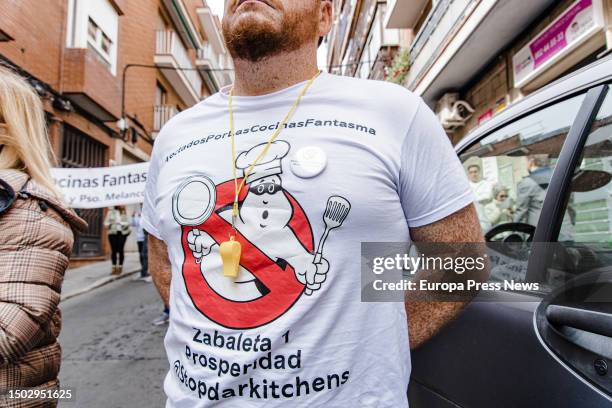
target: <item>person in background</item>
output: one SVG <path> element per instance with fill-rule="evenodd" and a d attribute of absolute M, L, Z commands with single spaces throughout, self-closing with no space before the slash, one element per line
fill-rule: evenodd
<path fill-rule="evenodd" d="M 45 127 L 45 116 L 40 98 L 24 79 L 0 65 L 0 232 L 0 343 L 0 406 L 5 407 L 56 407 L 56 401 L 9 399 L 4 397 L 10 389 L 33 388 L 43 390 L 57 390 L 59 386 L 58 376 L 61 360 L 61 349 L 57 340 L 61 325 L 61 316 L 58 307 L 64 274 L 68 266 L 74 240 L 74 231 L 85 231 L 88 225 L 68 208 L 57 191 L 50 173 L 52 154 Z"/>
<path fill-rule="evenodd" d="M 146 274 L 141 273 L 140 279 L 148 282 L 152 282 L 152 278 L 148 272 L 148 234 L 142 224 L 142 213 L 140 211 L 134 215 L 133 224 L 135 226 L 137 233 L 137 241 L 139 250 L 141 266 L 142 266 L 142 272 L 146 270 Z M 162 314 L 150 323 L 156 326 L 160 326 L 169 322 L 169 307 L 165 305 Z"/>
<path fill-rule="evenodd" d="M 492 227 L 500 224 L 512 222 L 514 213 L 513 206 L 513 202 L 508 193 L 508 188 L 497 184 L 493 189 L 494 200 L 484 206 L 484 213 Z"/>
<path fill-rule="evenodd" d="M 476 210 L 482 230 L 485 232 L 489 230 L 491 226 L 484 212 L 484 206 L 490 202 L 493 199 L 492 184 L 486 180 L 482 179 L 481 170 L 480 166 L 476 164 L 468 165 L 467 171 L 470 187 L 475 196 L 475 202 Z"/>
<path fill-rule="evenodd" d="M 108 229 L 108 237 L 111 248 L 112 275 L 119 275 L 123 272 L 124 254 L 124 249 L 127 237 L 131 232 L 131 222 L 126 210 L 125 206 L 116 206 L 109 209 L 104 222 L 105 227 Z"/>
<path fill-rule="evenodd" d="M 135 229 L 141 267 L 140 280 L 143 280 L 147 282 L 151 282 L 151 278 L 148 272 L 148 261 L 147 238 L 148 233 L 144 229 L 141 222 L 142 219 L 141 214 L 141 209 L 140 211 L 135 212 L 132 219 L 132 227 Z"/>
<path fill-rule="evenodd" d="M 535 154 L 528 157 L 528 167 L 529 175 L 523 178 L 517 186 L 517 190 L 516 211 L 514 217 L 514 222 L 526 223 L 536 228 L 542 210 L 547 190 L 554 171 L 554 167 L 551 163 L 550 157 L 546 154 Z M 564 215 L 558 238 L 561 241 L 571 241 L 574 235 L 575 211 L 569 203 L 568 208 Z"/>
<path fill-rule="evenodd" d="M 536 154 L 528 157 L 528 167 L 529 175 L 522 179 L 517 186 L 517 193 L 516 212 L 514 220 L 516 222 L 526 223 L 535 227 L 537 224 L 549 183 L 552 177 L 553 168 L 550 165 L 550 160 L 546 154 Z"/>

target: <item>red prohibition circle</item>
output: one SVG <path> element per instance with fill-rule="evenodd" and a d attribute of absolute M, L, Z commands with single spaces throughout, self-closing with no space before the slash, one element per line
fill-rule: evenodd
<path fill-rule="evenodd" d="M 212 289 L 202 275 L 200 268 L 187 243 L 187 236 L 192 229 L 196 228 L 206 232 L 219 244 L 227 239 L 232 230 L 231 225 L 218 214 L 219 209 L 232 205 L 234 194 L 234 181 L 230 180 L 216 186 L 217 200 L 214 213 L 203 223 L 197 227 L 183 226 L 181 240 L 185 257 L 182 271 L 187 291 L 195 307 L 205 316 L 219 325 L 234 329 L 249 329 L 268 324 L 282 315 L 296 302 L 306 287 L 296 279 L 293 268 L 287 264 L 284 269 L 243 236 L 238 230 L 234 237 L 242 246 L 241 266 L 253 274 L 269 289 L 268 293 L 252 301 L 233 301 L 222 297 Z M 291 203 L 293 214 L 289 225 L 302 245 L 310 252 L 314 252 L 314 242 L 310 223 L 299 203 L 287 191 L 282 191 Z M 239 195 L 239 201 L 243 201 L 248 191 L 248 187 L 244 186 Z M 206 262 L 205 257 L 201 262 Z"/>

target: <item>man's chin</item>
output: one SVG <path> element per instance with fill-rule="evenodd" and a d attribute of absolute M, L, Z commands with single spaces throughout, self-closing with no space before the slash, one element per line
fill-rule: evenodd
<path fill-rule="evenodd" d="M 244 16 L 240 24 L 231 34 L 226 36 L 230 50 L 234 56 L 243 59 L 255 61 L 276 53 L 281 48 L 283 42 L 281 32 L 272 22 L 260 16 Z"/>
<path fill-rule="evenodd" d="M 233 15 L 224 20 L 223 31 L 230 53 L 235 58 L 256 62 L 278 54 L 296 49 L 302 45 L 304 38 L 303 32 L 311 33 L 310 27 L 304 30 L 303 23 L 294 15 L 285 15 L 281 9 L 276 9 L 266 4 L 257 4 L 257 2 L 242 3 Z"/>
<path fill-rule="evenodd" d="M 255 34 L 269 32 L 273 32 L 279 29 L 279 24 L 275 21 L 275 17 L 273 13 L 256 11 L 247 10 L 235 15 L 233 19 L 233 23 L 235 35 L 242 35 L 245 33 L 251 33 Z"/>
<path fill-rule="evenodd" d="M 262 2 L 248 2 L 240 5 L 232 16 L 233 24 L 235 26 L 242 25 L 252 20 L 262 22 L 260 23 L 266 22 L 269 24 L 273 24 L 275 19 L 279 18 L 278 13 L 275 9 Z"/>
<path fill-rule="evenodd" d="M 266 2 L 262 1 L 246 1 L 238 6 L 234 13 L 236 15 L 243 12 L 248 11 L 255 11 L 274 10 L 274 8 Z"/>

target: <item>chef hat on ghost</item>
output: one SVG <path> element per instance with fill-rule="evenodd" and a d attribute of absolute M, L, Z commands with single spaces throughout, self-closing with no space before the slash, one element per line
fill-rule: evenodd
<path fill-rule="evenodd" d="M 266 153 L 256 164 L 247 178 L 245 183 L 249 184 L 259 179 L 274 175 L 282 174 L 282 167 L 281 160 L 288 154 L 290 147 L 288 142 L 281 140 L 277 140 L 272 143 Z M 236 160 L 236 168 L 242 170 L 244 176 L 247 171 L 265 149 L 267 143 L 263 143 L 253 147 L 247 151 L 241 153 Z"/>

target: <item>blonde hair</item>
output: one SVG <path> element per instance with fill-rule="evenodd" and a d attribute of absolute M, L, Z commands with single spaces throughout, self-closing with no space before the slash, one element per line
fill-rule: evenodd
<path fill-rule="evenodd" d="M 7 68 L 0 65 L 0 169 L 15 169 L 25 172 L 35 181 L 49 190 L 53 194 L 60 197 L 50 173 L 50 169 L 53 161 L 53 155 L 47 134 L 44 110 L 41 100 L 34 89 L 29 85 L 25 79 Z"/>

